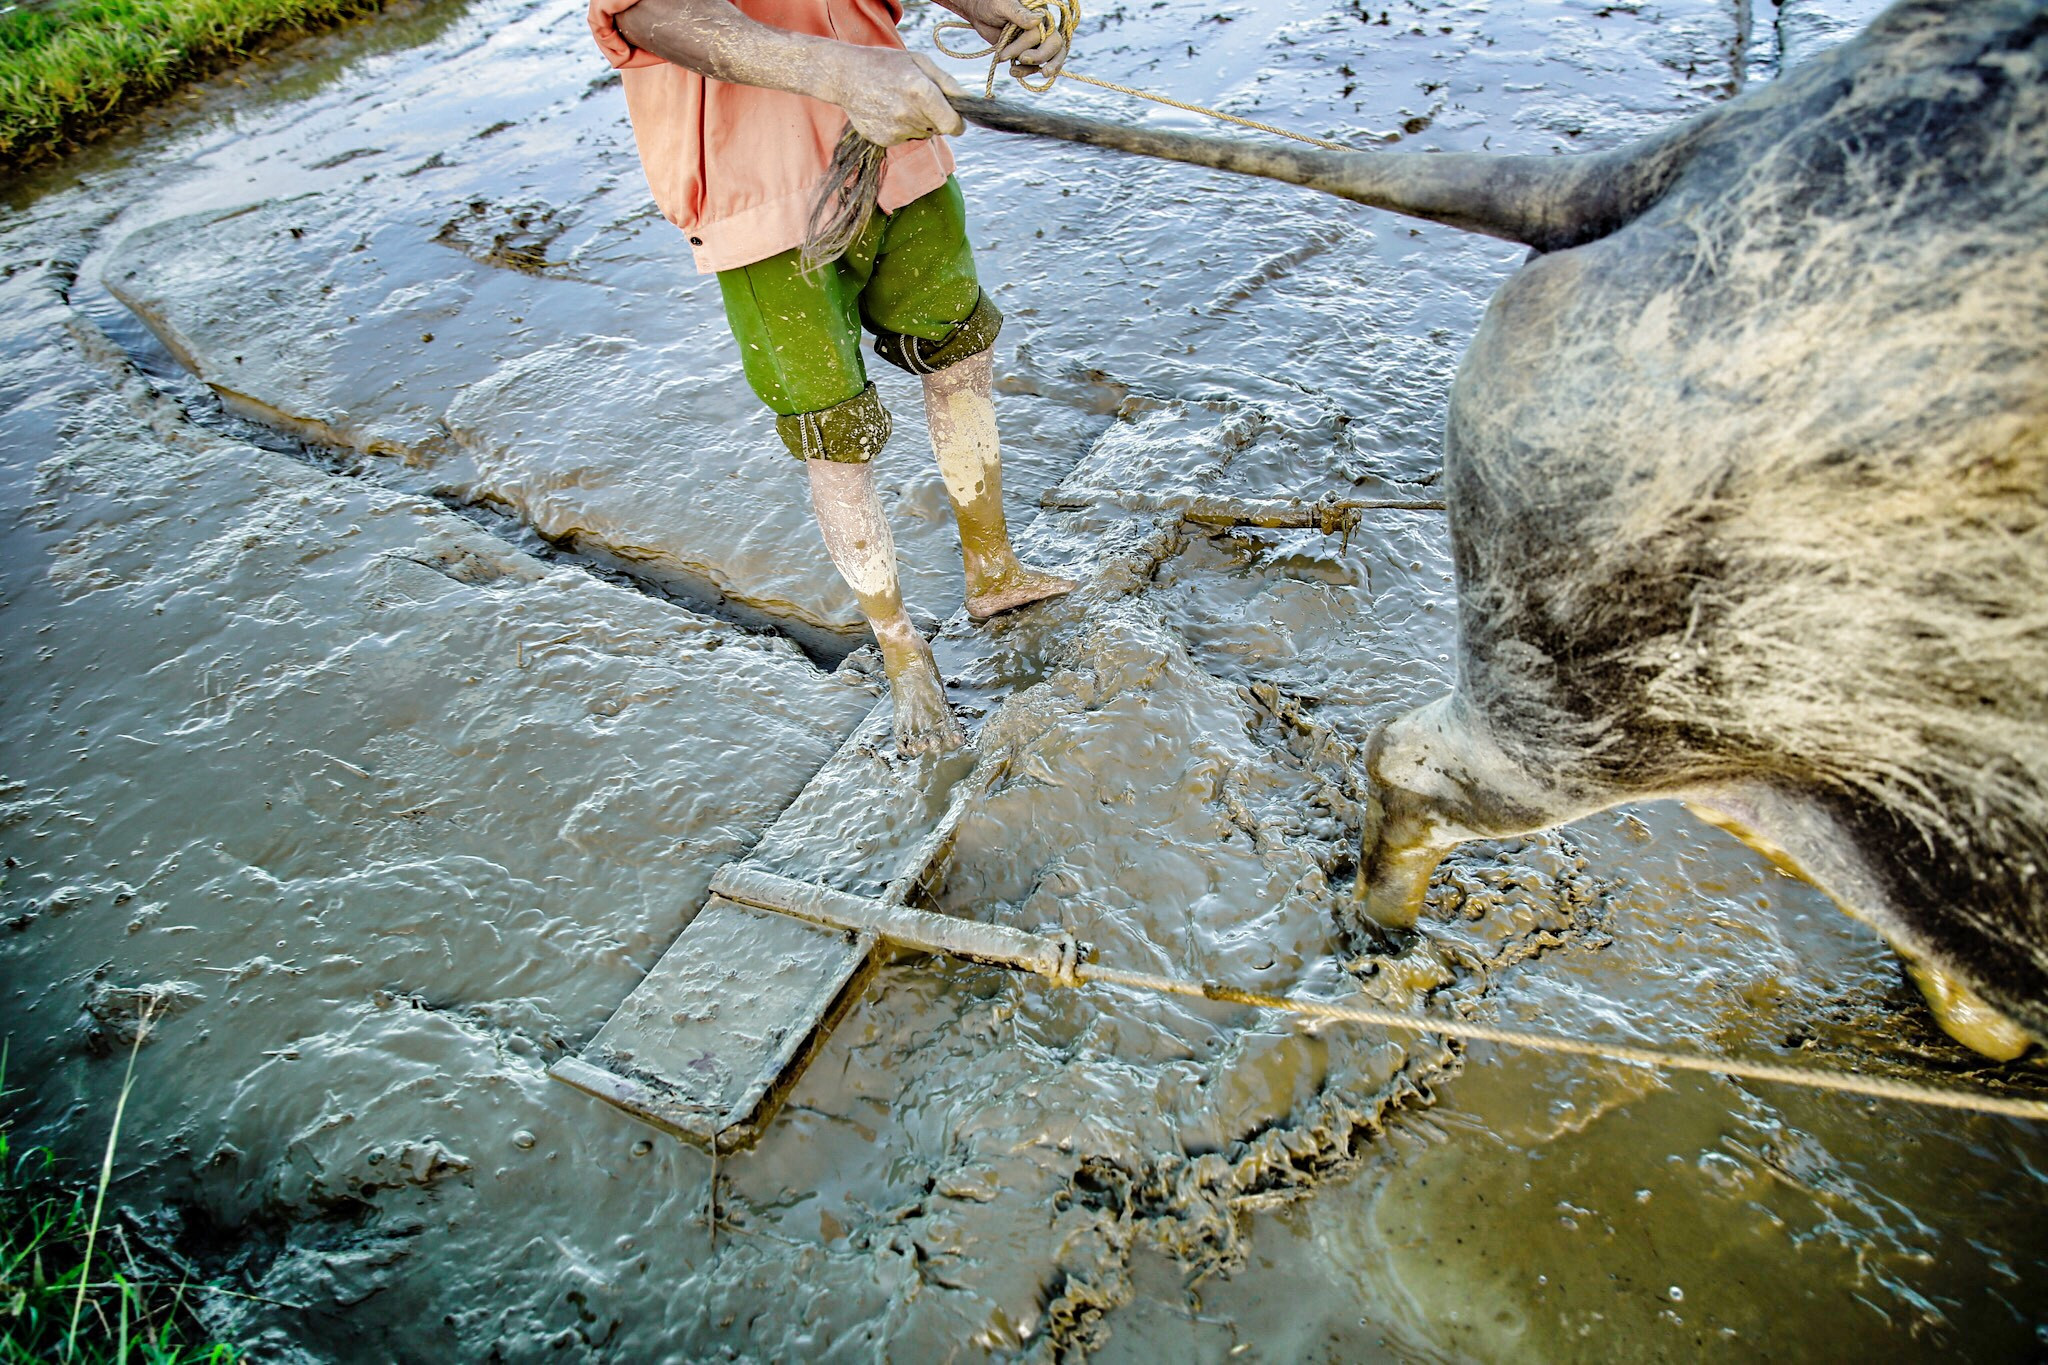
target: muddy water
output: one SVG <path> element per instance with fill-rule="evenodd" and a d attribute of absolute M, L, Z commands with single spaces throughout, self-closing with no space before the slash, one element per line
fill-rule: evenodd
<path fill-rule="evenodd" d="M 1090 1350 L 1109 1358 L 1579 1359 L 1630 1356 L 2034 1355 L 2042 1349 L 2048 1142 L 2031 1127 L 1332 1028 L 1312 1033 L 1224 1006 L 1042 989 L 987 969 L 894 962 L 828 1045 L 759 1149 L 721 1164 L 714 1238 L 705 1159 L 544 1078 L 545 1063 L 593 1034 L 701 902 L 712 869 L 750 848 L 788 804 L 858 805 L 813 775 L 877 699 L 846 596 L 816 546 L 794 471 L 744 391 L 710 290 L 639 185 L 617 97 L 568 7 L 427 6 L 277 54 L 13 195 L 0 291 L 6 555 L 0 556 L 4 1026 L 31 1133 L 79 1151 L 100 1140 L 138 1011 L 166 1013 L 142 1055 L 115 1194 L 135 1233 L 258 1296 L 211 1310 L 279 1360 L 939 1358 Z M 1440 874 L 1424 936 L 1383 943 L 1344 918 L 1358 796 L 1349 754 L 1377 722 L 1444 686 L 1453 636 L 1444 527 L 1431 514 L 1379 513 L 1345 543 L 1304 532 L 1183 532 L 1116 509 L 1118 494 L 1385 492 L 1433 477 L 1445 386 L 1514 249 L 1271 187 L 975 134 L 958 144 L 986 280 L 1010 319 L 996 366 L 1013 521 L 1048 487 L 1104 504 L 1046 524 L 1054 560 L 1131 550 L 1139 568 L 1079 600 L 998 625 L 994 662 L 954 671 L 1011 769 L 964 831 L 942 902 L 958 912 L 1075 931 L 1116 964 L 1649 1041 L 1953 1078 L 1979 1069 L 1933 1033 L 1883 947 L 1805 888 L 1671 807 L 1618 811 L 1537 839 L 1467 849 Z M 1110 8 L 1088 21 L 1077 67 L 1366 145 L 1541 151 L 1613 146 L 1835 41 L 1868 7 L 1425 3 L 1366 10 L 1306 2 L 1209 10 Z M 914 610 L 943 620 L 959 606 L 958 563 L 909 382 L 881 374 L 900 431 L 882 466 Z M 775 849 L 790 869 L 829 872 L 843 850 Z M 1147 118 L 1107 96 L 1062 93 L 1079 106 Z"/>

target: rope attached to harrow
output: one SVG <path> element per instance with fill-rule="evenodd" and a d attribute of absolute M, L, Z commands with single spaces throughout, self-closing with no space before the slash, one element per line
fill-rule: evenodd
<path fill-rule="evenodd" d="M 1581 1056 L 1656 1069 L 1684 1070 L 1867 1097 L 2041 1121 L 2048 1120 L 2048 1101 L 1929 1086 L 1893 1078 L 1823 1070 L 1731 1057 L 1722 1057 L 1575 1038 L 1473 1022 L 1247 990 L 1217 983 L 1199 982 L 1091 965 L 1076 966 L 1075 982 L 1122 986 L 1129 989 L 1222 1001 L 1301 1016 L 1493 1043 L 1529 1050 Z"/>
<path fill-rule="evenodd" d="M 1087 960 L 1088 954 L 1068 933 L 1034 933 L 994 923 L 959 918 L 907 905 L 902 887 L 877 900 L 786 877 L 744 864 L 729 864 L 713 875 L 711 890 L 730 900 L 852 933 L 869 934 L 901 947 L 1033 973 L 1058 986 L 1100 985 L 1235 1004 L 1302 1017 L 1499 1044 L 1533 1051 L 1580 1056 L 1655 1069 L 1692 1071 L 1865 1097 L 2048 1122 L 2048 1101 L 1933 1086 L 1893 1078 L 1585 1039 L 1372 1006 L 1334 1002 L 1102 966 Z M 947 817 L 955 829 L 967 802 L 956 799 Z"/>

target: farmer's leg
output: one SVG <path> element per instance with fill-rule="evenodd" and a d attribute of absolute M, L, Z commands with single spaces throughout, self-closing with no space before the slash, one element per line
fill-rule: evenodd
<path fill-rule="evenodd" d="M 1001 324 L 1000 314 L 979 286 L 966 233 L 964 202 L 955 180 L 887 216 L 885 232 L 859 303 L 864 322 L 877 333 L 877 350 L 885 359 L 923 377 L 926 415 L 933 448 L 956 519 L 961 540 L 968 612 L 976 620 L 1073 590 L 1073 581 L 1022 565 L 1011 545 L 1002 505 L 1000 450 L 991 397 L 991 348 Z"/>
<path fill-rule="evenodd" d="M 806 281 L 798 269 L 795 251 L 719 274 L 721 290 L 750 385 L 777 415 L 777 432 L 808 471 L 812 501 L 828 553 L 858 600 L 879 644 L 891 689 L 897 747 L 905 754 L 954 748 L 965 739 L 947 704 L 930 649 L 904 612 L 892 538 L 877 495 L 871 462 L 889 438 L 890 422 L 860 361 L 856 298 L 880 230 L 871 231 L 865 254 L 857 250 Z"/>

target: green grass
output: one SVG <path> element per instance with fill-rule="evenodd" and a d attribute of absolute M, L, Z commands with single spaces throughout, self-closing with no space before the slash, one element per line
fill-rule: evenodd
<path fill-rule="evenodd" d="M 248 54 L 262 39 L 285 28 L 314 28 L 381 7 L 383 0 L 15 0 L 13 7 L 0 0 L 0 175 L 61 152 L 115 123 L 125 112 L 191 78 Z"/>
<path fill-rule="evenodd" d="M 193 1310 L 192 1299 L 208 1288 L 172 1278 L 137 1257 L 122 1227 L 104 1227 L 101 1216 L 121 1119 L 133 1079 L 133 1052 L 96 1184 L 73 1177 L 48 1148 L 14 1149 L 10 1120 L 0 1117 L 0 1365 L 195 1365 L 199 1362 L 232 1365 L 245 1359 L 234 1347 L 209 1341 Z"/>

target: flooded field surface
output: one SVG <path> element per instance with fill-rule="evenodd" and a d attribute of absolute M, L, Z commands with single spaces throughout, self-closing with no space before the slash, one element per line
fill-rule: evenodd
<path fill-rule="evenodd" d="M 434 0 L 283 49 L 175 100 L 131 131 L 12 189 L 0 219 L 0 854 L 0 1013 L 24 1141 L 97 1151 L 142 1017 L 150 1016 L 110 1196 L 129 1235 L 231 1288 L 206 1314 L 263 1360 L 1463 1360 L 2033 1358 L 2048 1350 L 2048 1133 L 2040 1125 L 1385 1033 L 907 956 L 889 957 L 750 1151 L 709 1158 L 545 1075 L 594 1036 L 705 902 L 713 872 L 747 854 L 797 876 L 833 877 L 858 851 L 769 834 L 786 810 L 858 812 L 872 790 L 832 757 L 882 697 L 855 603 L 822 554 L 799 476 L 742 380 L 715 288 L 648 200 L 617 90 L 573 5 Z M 1518 248 L 1271 184 L 973 131 L 956 142 L 983 280 L 1009 319 L 995 361 L 1012 520 L 1085 590 L 969 635 L 950 512 L 907 377 L 876 367 L 899 432 L 879 466 L 914 617 L 936 629 L 938 660 L 1004 772 L 966 821 L 937 903 L 954 914 L 1086 939 L 1106 965 L 1569 1033 L 2043 1094 L 2048 1064 L 1984 1065 L 1940 1036 L 1884 944 L 1812 889 L 1670 804 L 1633 807 L 1447 860 L 1418 936 L 1383 937 L 1351 914 L 1366 736 L 1448 685 L 1456 626 L 1442 513 L 1374 510 L 1351 533 L 1205 527 L 1158 508 L 1195 497 L 1434 497 L 1448 382 Z M 1611 147 L 1769 79 L 1859 27 L 1869 0 L 1340 4 L 1100 7 L 1082 24 L 1077 69 L 1369 148 L 1567 152 Z M 1046 99 L 1108 117 L 1193 128 L 1194 118 L 1068 84 Z M 733 939 L 734 990 L 785 970 Z"/>

